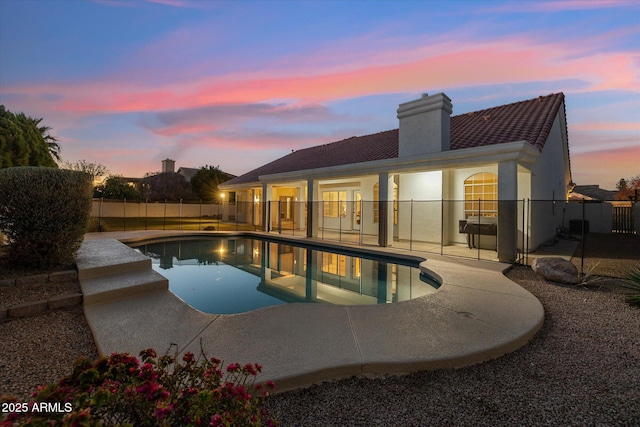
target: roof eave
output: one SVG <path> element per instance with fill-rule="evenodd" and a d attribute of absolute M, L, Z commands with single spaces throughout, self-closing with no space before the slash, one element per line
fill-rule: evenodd
<path fill-rule="evenodd" d="M 254 181 L 250 182 L 241 183 L 233 184 L 219 184 L 219 189 L 222 190 L 227 191 L 242 190 L 253 187 L 262 187 L 262 183 L 258 181 Z"/>
<path fill-rule="evenodd" d="M 457 167 L 467 167 L 481 164 L 496 163 L 508 161 L 515 161 L 526 168 L 530 167 L 540 154 L 539 150 L 526 141 L 516 141 L 479 147 L 460 149 L 409 157 L 388 159 L 323 168 L 303 170 L 259 176 L 260 183 L 255 184 L 260 185 L 264 182 L 272 183 L 306 180 L 310 178 L 317 179 L 377 174 L 384 171 L 391 172 L 404 172 L 434 170 Z M 244 184 L 243 189 L 250 185 Z"/>

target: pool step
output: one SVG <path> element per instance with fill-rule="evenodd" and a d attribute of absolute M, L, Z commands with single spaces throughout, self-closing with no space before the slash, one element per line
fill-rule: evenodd
<path fill-rule="evenodd" d="M 78 274 L 80 280 L 117 274 L 151 269 L 151 259 L 122 243 L 114 239 L 102 239 L 83 242 L 76 259 Z"/>
<path fill-rule="evenodd" d="M 85 305 L 107 302 L 159 290 L 168 290 L 168 281 L 165 277 L 151 269 L 138 271 L 122 273 L 100 277 L 95 277 L 88 279 L 80 280 Z"/>
<path fill-rule="evenodd" d="M 93 304 L 108 302 L 154 291 L 168 290 L 168 280 L 151 268 L 151 259 L 115 239 L 84 241 L 76 259 L 78 271 L 78 276 L 84 297 L 83 301 L 85 306 Z"/>

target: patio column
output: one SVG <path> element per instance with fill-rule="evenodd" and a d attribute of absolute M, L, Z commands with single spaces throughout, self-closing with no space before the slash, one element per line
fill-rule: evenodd
<path fill-rule="evenodd" d="M 382 247 L 392 246 L 393 238 L 393 175 L 385 172 L 379 174 L 379 192 L 378 211 L 379 215 L 378 232 L 378 244 Z"/>
<path fill-rule="evenodd" d="M 305 215 L 304 208 L 304 202 L 306 195 L 304 186 L 296 186 L 296 197 L 294 203 L 293 212 L 295 216 L 295 228 L 298 230 L 304 230 L 306 227 L 306 223 L 307 219 Z"/>
<path fill-rule="evenodd" d="M 306 199 L 307 203 L 307 237 L 317 237 L 319 224 L 318 215 L 319 214 L 318 203 L 316 203 L 316 198 L 319 193 L 319 185 L 318 181 L 311 179 L 307 179 L 307 195 Z"/>
<path fill-rule="evenodd" d="M 251 221 L 252 229 L 255 229 L 255 226 L 258 225 L 261 218 L 259 218 L 260 204 L 261 200 L 260 195 L 258 190 L 252 187 L 251 192 L 251 200 L 248 204 L 251 209 Z"/>
<path fill-rule="evenodd" d="M 497 246 L 498 258 L 500 262 L 506 262 L 510 263 L 516 261 L 517 247 L 517 190 L 518 184 L 517 163 L 513 161 L 499 163 L 498 168 L 498 225 Z"/>
<path fill-rule="evenodd" d="M 269 200 L 272 198 L 268 192 L 268 187 L 266 183 L 263 183 L 262 186 L 263 209 L 262 210 L 262 231 L 268 232 L 270 227 L 269 218 Z"/>

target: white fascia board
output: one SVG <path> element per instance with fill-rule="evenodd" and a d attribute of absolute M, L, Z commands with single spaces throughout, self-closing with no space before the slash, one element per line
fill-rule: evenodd
<path fill-rule="evenodd" d="M 219 189 L 227 191 L 241 190 L 245 190 L 249 188 L 262 188 L 262 183 L 257 181 L 253 182 L 251 182 L 236 184 L 229 185 L 223 184 L 225 183 L 218 185 Z"/>
<path fill-rule="evenodd" d="M 526 141 L 516 141 L 508 143 L 497 144 L 488 146 L 454 150 L 423 155 L 389 159 L 323 168 L 303 170 L 269 175 L 261 175 L 258 179 L 262 182 L 273 183 L 312 179 L 321 179 L 352 176 L 373 175 L 383 172 L 410 172 L 439 170 L 460 167 L 468 167 L 481 164 L 496 163 L 507 161 L 515 161 L 520 165 L 529 168 L 541 153 Z"/>

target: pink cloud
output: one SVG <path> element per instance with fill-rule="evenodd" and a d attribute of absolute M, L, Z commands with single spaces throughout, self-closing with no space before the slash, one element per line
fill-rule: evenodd
<path fill-rule="evenodd" d="M 622 7 L 628 7 L 633 4 L 633 1 L 627 0 L 552 0 L 548 1 L 513 2 L 512 1 L 492 9 L 504 12 L 512 11 L 521 12 L 551 12 L 570 11 L 585 10 L 600 9 Z"/>
<path fill-rule="evenodd" d="M 267 124 L 280 123 L 312 123 L 338 119 L 322 104 L 333 101 L 375 94 L 445 90 L 452 87 L 494 85 L 514 83 L 549 82 L 578 79 L 581 83 L 579 91 L 588 92 L 608 90 L 640 92 L 640 62 L 635 52 L 610 52 L 594 51 L 593 46 L 606 46 L 612 33 L 590 39 L 547 43 L 533 36 L 522 36 L 504 40 L 472 42 L 464 37 L 432 44 L 371 52 L 371 60 L 364 49 L 352 58 L 348 54 L 352 45 L 336 50 L 334 63 L 329 56 L 315 63 L 316 68 L 305 65 L 312 56 L 291 58 L 283 64 L 277 59 L 262 71 L 193 78 L 189 71 L 170 84 L 156 84 L 138 76 L 134 78 L 119 76 L 108 79 L 3 87 L 3 93 L 20 101 L 12 110 L 32 111 L 30 105 L 37 105 L 37 114 L 46 117 L 64 117 L 69 128 L 95 114 L 140 113 L 139 124 L 165 142 L 156 143 L 142 154 L 132 154 L 122 160 L 111 151 L 104 154 L 96 153 L 90 160 L 104 163 L 114 170 L 133 171 L 129 165 L 152 152 L 163 158 L 176 155 L 185 156 L 196 146 L 203 151 L 201 158 L 217 158 L 215 151 L 228 147 L 248 153 L 266 147 L 287 152 L 303 142 L 306 146 L 335 140 L 327 134 L 273 131 Z M 626 167 L 624 176 L 639 172 L 630 170 L 629 154 L 611 160 L 627 166 L 594 170 L 593 164 L 602 164 L 588 152 L 596 147 L 619 148 L 638 143 L 636 123 L 604 122 L 598 112 L 592 112 L 601 120 L 569 125 L 573 174 L 584 174 L 585 180 L 574 178 L 577 182 L 589 183 L 588 173 L 617 176 Z M 138 166 L 142 172 L 160 169 L 152 166 L 160 158 L 147 160 Z M 250 120 L 259 120 L 263 126 L 243 127 Z M 627 134 L 611 136 L 604 132 L 619 131 Z M 157 146 L 167 143 L 160 151 Z"/>
<path fill-rule="evenodd" d="M 601 0 L 597 1 L 589 0 L 561 0 L 559 1 L 555 0 L 551 1 L 535 3 L 540 11 L 548 11 L 579 10 L 599 9 L 621 7 L 627 7 L 633 3 L 628 0 Z"/>
<path fill-rule="evenodd" d="M 176 0 L 145 0 L 149 3 L 159 4 L 167 6 L 183 8 L 201 8 L 206 7 L 208 2 L 202 1 L 177 0 Z"/>
<path fill-rule="evenodd" d="M 173 110 L 231 103 L 248 103 L 263 102 L 274 99 L 288 99 L 316 103 L 380 93 L 412 92 L 424 90 L 469 85 L 487 85 L 577 78 L 587 83 L 586 91 L 619 90 L 639 91 L 640 64 L 630 52 L 598 53 L 577 55 L 573 45 L 560 43 L 552 45 L 537 42 L 533 39 L 520 38 L 511 40 L 461 45 L 452 53 L 445 52 L 403 63 L 327 72 L 319 70 L 313 75 L 300 75 L 293 69 L 284 70 L 276 77 L 271 70 L 266 77 L 260 74 L 220 76 L 195 79 L 154 88 L 114 81 L 65 84 L 52 84 L 7 88 L 7 92 L 15 92 L 38 98 L 52 109 L 83 113 Z M 40 93 L 58 95 L 41 100 Z"/>
<path fill-rule="evenodd" d="M 570 128 L 574 131 L 590 131 L 628 131 L 637 133 L 640 138 L 640 123 L 618 122 L 589 122 L 587 123 L 583 123 L 573 124 Z"/>
<path fill-rule="evenodd" d="M 602 188 L 609 189 L 615 189 L 616 182 L 621 178 L 628 178 L 640 174 L 640 165 L 637 159 L 640 159 L 640 145 L 636 144 L 637 145 L 614 149 L 607 147 L 602 150 L 582 153 L 571 152 L 571 164 L 573 179 L 577 184 L 599 184 Z"/>
<path fill-rule="evenodd" d="M 209 133 L 231 128 L 237 128 L 238 124 L 244 121 L 250 120 L 274 123 L 295 123 L 300 122 L 307 123 L 322 122 L 340 120 L 341 116 L 331 112 L 328 108 L 317 104 L 286 104 L 282 103 L 276 104 L 257 103 L 253 104 L 220 104 L 194 108 L 148 113 L 143 116 L 140 121 L 141 125 L 155 134 L 167 137 L 178 135 L 202 133 Z"/>

